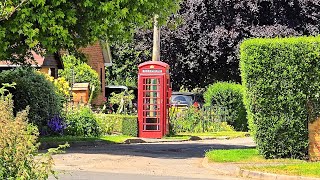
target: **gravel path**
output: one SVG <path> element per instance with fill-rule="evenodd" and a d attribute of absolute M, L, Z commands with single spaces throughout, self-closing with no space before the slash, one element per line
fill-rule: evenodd
<path fill-rule="evenodd" d="M 238 139 L 224 140 L 212 140 L 192 141 L 178 142 L 156 143 L 103 145 L 94 147 L 87 146 L 73 148 L 69 148 L 66 154 L 55 155 L 54 158 L 57 170 L 74 171 L 74 172 L 85 171 L 95 172 L 122 173 L 145 175 L 166 176 L 186 178 L 204 178 L 208 179 L 212 178 L 233 179 L 230 177 L 223 177 L 214 172 L 207 169 L 202 166 L 202 162 L 205 152 L 212 149 L 229 149 L 251 147 L 255 146 L 251 138 L 236 138 Z"/>

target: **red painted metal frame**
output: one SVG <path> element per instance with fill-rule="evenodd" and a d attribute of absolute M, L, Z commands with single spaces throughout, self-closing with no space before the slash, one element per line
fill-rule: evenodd
<path fill-rule="evenodd" d="M 165 63 L 157 61 L 149 61 L 139 65 L 138 84 L 138 111 L 139 133 L 139 137 L 148 138 L 161 138 L 166 135 L 169 131 L 169 112 L 171 92 L 170 84 L 169 69 L 169 65 Z M 151 104 L 151 98 L 157 101 Z M 158 87 L 155 89 L 153 88 Z M 150 94 L 153 93 L 153 95 Z"/>

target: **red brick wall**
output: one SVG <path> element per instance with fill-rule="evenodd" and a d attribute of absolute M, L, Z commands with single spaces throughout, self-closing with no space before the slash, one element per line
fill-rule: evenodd
<path fill-rule="evenodd" d="M 92 102 L 93 105 L 103 105 L 104 101 L 105 93 L 105 71 L 103 54 L 102 49 L 99 42 L 96 43 L 85 48 L 81 48 L 80 50 L 87 56 L 88 62 L 87 62 L 89 66 L 91 66 L 98 74 L 99 78 L 102 77 L 102 86 L 101 90 L 98 94 L 98 95 Z M 102 70 L 102 75 L 101 72 L 101 68 Z"/>

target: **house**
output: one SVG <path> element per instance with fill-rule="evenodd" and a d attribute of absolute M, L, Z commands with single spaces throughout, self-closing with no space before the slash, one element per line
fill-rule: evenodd
<path fill-rule="evenodd" d="M 111 66 L 112 64 L 110 49 L 107 42 L 100 41 L 95 43 L 84 48 L 80 48 L 80 50 L 87 58 L 87 64 L 98 73 L 101 84 L 101 90 L 95 99 L 93 99 L 92 104 L 98 106 L 103 105 L 105 100 L 105 87 L 106 83 L 105 78 L 105 66 Z M 31 62 L 31 66 L 37 68 L 42 72 L 47 73 L 55 78 L 59 77 L 58 76 L 58 69 L 63 69 L 63 63 L 61 60 L 60 55 L 56 54 L 52 55 L 47 55 L 43 57 L 33 52 L 34 61 Z M 13 64 L 7 61 L 0 61 L 0 71 L 9 69 L 20 66 L 20 65 Z"/>
<path fill-rule="evenodd" d="M 106 42 L 101 41 L 97 42 L 92 45 L 90 45 L 85 48 L 80 48 L 80 51 L 86 55 L 88 61 L 87 64 L 98 73 L 101 84 L 101 91 L 100 91 L 95 99 L 93 99 L 92 103 L 93 105 L 97 105 L 99 106 L 104 104 L 105 100 L 105 89 L 106 83 L 105 76 L 105 67 L 113 65 L 112 64 L 112 59 L 110 50 L 109 46 L 107 42 Z"/>
<path fill-rule="evenodd" d="M 30 61 L 31 66 L 36 68 L 40 70 L 39 71 L 46 73 L 55 78 L 59 77 L 58 76 L 58 69 L 63 69 L 63 63 L 59 55 L 57 54 L 50 55 L 50 54 L 43 57 L 39 55 L 34 52 L 32 52 L 32 53 L 34 60 L 35 61 Z M 5 70 L 11 69 L 17 67 L 18 67 L 21 65 L 15 64 L 10 63 L 12 62 L 6 61 L 0 61 L 0 71 Z"/>

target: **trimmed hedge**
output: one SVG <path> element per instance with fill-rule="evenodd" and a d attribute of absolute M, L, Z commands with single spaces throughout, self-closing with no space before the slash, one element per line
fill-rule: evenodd
<path fill-rule="evenodd" d="M 104 134 L 121 133 L 124 135 L 127 135 L 135 137 L 137 137 L 138 133 L 138 127 L 137 116 L 126 115 L 114 114 L 97 114 L 96 117 L 98 123 L 102 130 L 103 135 Z"/>
<path fill-rule="evenodd" d="M 216 113 L 218 117 L 225 117 L 225 119 L 229 125 L 233 126 L 235 130 L 240 131 L 248 131 L 248 124 L 246 111 L 243 102 L 243 93 L 244 89 L 242 85 L 234 83 L 224 82 L 219 82 L 213 84 L 209 86 L 204 94 L 205 101 L 207 106 L 211 106 L 218 111 L 214 112 Z M 224 121 L 221 118 L 220 121 Z"/>
<path fill-rule="evenodd" d="M 125 135 L 136 137 L 138 136 L 138 125 L 137 116 L 125 116 L 122 118 L 124 118 L 122 122 L 122 134 Z"/>
<path fill-rule="evenodd" d="M 246 89 L 244 99 L 245 104 L 248 114 L 250 128 L 254 135 L 260 153 L 267 158 L 307 158 L 308 146 L 308 120 L 312 121 L 317 114 L 315 113 L 319 103 L 320 77 L 320 37 L 301 37 L 299 38 L 253 39 L 245 41 L 241 46 L 241 59 L 240 63 L 242 80 Z"/>

